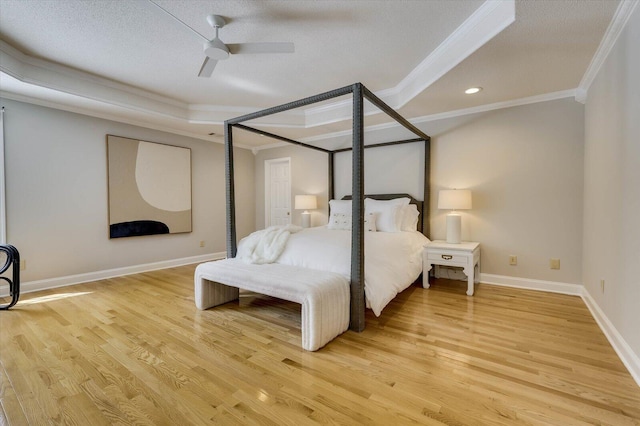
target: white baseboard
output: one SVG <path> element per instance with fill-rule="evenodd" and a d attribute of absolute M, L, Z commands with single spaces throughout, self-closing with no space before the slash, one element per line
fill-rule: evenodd
<path fill-rule="evenodd" d="M 191 264 L 204 262 L 226 258 L 226 252 L 220 252 L 196 256 L 150 263 L 87 273 L 47 279 L 25 282 L 20 284 L 20 293 L 26 293 L 55 288 L 99 280 L 145 272 Z"/>
<path fill-rule="evenodd" d="M 636 382 L 640 387 L 640 358 L 634 352 L 587 291 L 582 285 L 505 276 L 481 273 L 480 281 L 487 284 L 572 295 L 581 297 L 602 331 Z M 220 252 L 203 255 L 112 269 L 83 274 L 21 283 L 21 293 L 27 293 L 116 277 L 185 265 L 221 259 L 226 257 L 226 252 Z"/>
<path fill-rule="evenodd" d="M 640 386 L 640 358 L 631 348 L 600 308 L 587 290 L 584 287 L 581 296 L 594 318 L 623 363 L 639 386 Z"/>
<path fill-rule="evenodd" d="M 622 336 L 600 308 L 583 285 L 512 277 L 490 274 L 480 273 L 480 281 L 483 283 L 502 286 L 572 295 L 581 297 L 602 331 L 625 366 L 635 381 L 640 387 L 640 358 L 631 348 Z"/>
<path fill-rule="evenodd" d="M 488 284 L 525 289 L 543 291 L 557 293 L 580 296 L 582 293 L 583 286 L 579 284 L 563 283 L 559 282 L 531 279 L 519 278 L 492 274 L 480 273 L 480 282 Z"/>

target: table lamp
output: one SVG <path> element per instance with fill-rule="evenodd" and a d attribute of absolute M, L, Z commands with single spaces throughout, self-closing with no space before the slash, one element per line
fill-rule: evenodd
<path fill-rule="evenodd" d="M 310 228 L 310 212 L 307 210 L 316 209 L 317 207 L 317 197 L 314 195 L 295 195 L 295 204 L 294 208 L 297 210 L 306 210 L 301 214 L 302 218 L 302 228 Z"/>
<path fill-rule="evenodd" d="M 439 190 L 438 209 L 450 209 L 451 211 L 447 216 L 447 222 L 446 243 L 460 244 L 461 240 L 461 218 L 460 214 L 456 213 L 456 210 L 471 209 L 472 204 L 471 191 L 469 190 L 463 190 L 455 189 L 451 190 Z"/>

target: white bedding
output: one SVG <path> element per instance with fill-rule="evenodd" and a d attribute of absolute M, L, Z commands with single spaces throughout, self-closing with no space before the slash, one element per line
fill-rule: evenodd
<path fill-rule="evenodd" d="M 288 225 L 284 226 L 274 226 L 258 231 L 254 232 L 242 240 L 239 245 L 236 257 L 244 260 L 248 263 L 259 264 L 265 264 L 274 263 L 284 249 L 289 236 L 294 233 L 299 232 L 303 228 L 293 225 Z"/>
<path fill-rule="evenodd" d="M 422 233 L 415 232 L 365 232 L 365 293 L 367 306 L 378 316 L 386 305 L 399 293 L 412 284 L 422 272 L 422 254 L 424 245 L 430 241 Z M 351 267 L 351 231 L 341 230 L 330 230 L 325 226 L 306 229 L 291 235 L 284 250 L 275 262 L 277 263 L 340 273 L 349 279 Z"/>

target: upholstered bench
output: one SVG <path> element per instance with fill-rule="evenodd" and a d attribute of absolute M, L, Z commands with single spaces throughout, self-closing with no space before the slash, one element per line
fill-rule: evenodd
<path fill-rule="evenodd" d="M 195 303 L 197 308 L 202 310 L 238 299 L 239 288 L 301 304 L 301 323 L 302 347 L 309 351 L 317 350 L 348 329 L 350 316 L 350 292 L 348 278 L 336 273 L 278 264 L 259 265 L 246 263 L 239 259 L 226 259 L 198 265 L 195 272 Z"/>

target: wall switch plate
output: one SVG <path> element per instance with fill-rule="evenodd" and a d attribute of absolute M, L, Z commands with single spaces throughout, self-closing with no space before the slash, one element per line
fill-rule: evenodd
<path fill-rule="evenodd" d="M 560 259 L 555 258 L 551 258 L 553 259 L 550 259 L 550 269 L 560 269 Z"/>
<path fill-rule="evenodd" d="M 205 247 L 205 241 L 203 240 L 201 241 L 200 242 L 200 247 Z"/>
<path fill-rule="evenodd" d="M 23 271 L 21 270 L 26 270 L 26 259 L 21 259 L 20 262 L 20 270 Z"/>
<path fill-rule="evenodd" d="M 513 266 L 517 265 L 517 256 L 515 255 L 509 255 L 509 265 L 513 265 Z"/>

